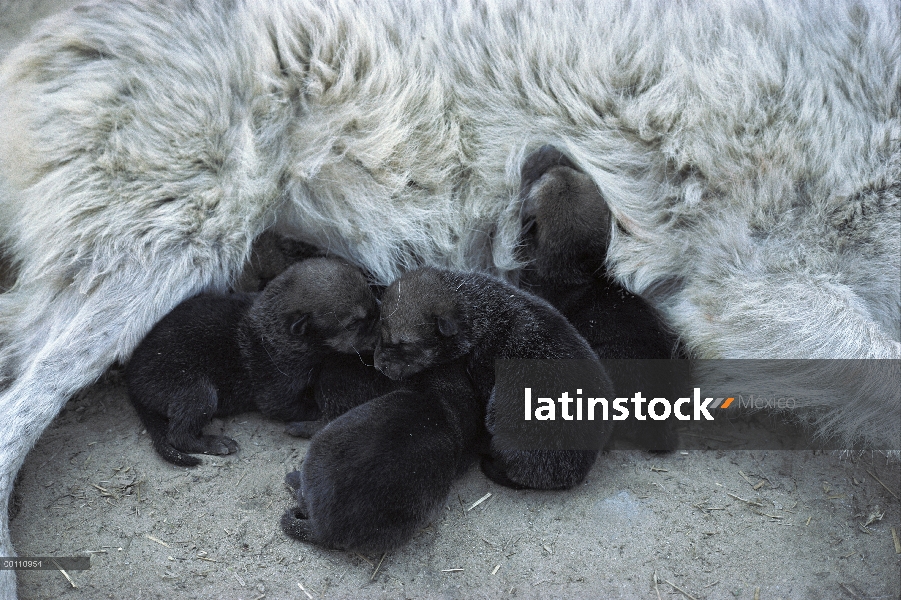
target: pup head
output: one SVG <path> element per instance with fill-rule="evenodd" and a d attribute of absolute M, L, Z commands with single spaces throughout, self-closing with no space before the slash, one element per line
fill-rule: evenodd
<path fill-rule="evenodd" d="M 295 264 L 271 281 L 259 295 L 251 309 L 251 318 L 256 328 L 277 351 L 314 352 L 333 351 L 341 353 L 371 352 L 374 348 L 378 333 L 378 302 L 361 271 L 343 261 L 332 258 L 313 258 Z"/>
<path fill-rule="evenodd" d="M 391 379 L 402 379 L 436 365 L 444 364 L 460 358 L 471 351 L 469 318 L 460 294 L 446 277 L 447 272 L 432 268 L 421 268 L 404 275 L 392 283 L 384 293 L 381 307 L 380 334 L 374 357 L 376 367 Z"/>
<path fill-rule="evenodd" d="M 522 200 L 522 252 L 530 264 L 523 270 L 524 283 L 552 283 L 566 285 L 585 283 L 604 272 L 611 219 L 610 210 L 593 181 L 578 169 L 567 157 L 551 146 L 544 146 L 527 157 L 523 166 L 520 196 Z"/>

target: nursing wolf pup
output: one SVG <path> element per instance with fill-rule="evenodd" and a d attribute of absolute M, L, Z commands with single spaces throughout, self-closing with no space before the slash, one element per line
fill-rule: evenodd
<path fill-rule="evenodd" d="M 233 290 L 244 292 L 255 292 L 262 291 L 268 283 L 293 264 L 309 258 L 328 256 L 322 250 L 312 245 L 270 231 L 266 231 L 254 240 L 250 255 L 235 283 L 231 286 Z"/>
<path fill-rule="evenodd" d="M 555 308 L 541 299 L 486 274 L 457 272 L 426 267 L 405 274 L 390 285 L 383 295 L 380 325 L 381 330 L 375 353 L 375 367 L 393 379 L 402 379 L 432 367 L 464 359 L 481 401 L 487 403 L 486 424 L 490 435 L 490 458 L 483 461 L 483 470 L 493 480 L 506 486 L 542 489 L 565 489 L 580 483 L 588 473 L 597 455 L 596 449 L 553 449 L 554 440 L 547 440 L 547 447 L 519 448 L 517 440 L 507 438 L 494 428 L 498 415 L 495 385 L 495 359 L 579 359 L 596 361 L 596 356 L 588 344 Z M 586 383 L 599 396 L 613 398 L 612 383 L 598 364 Z M 594 427 L 594 448 L 602 448 L 610 434 L 610 423 L 598 422 Z"/>
<path fill-rule="evenodd" d="M 314 403 L 319 410 L 318 418 L 289 423 L 285 431 L 291 435 L 307 439 L 329 422 L 356 406 L 395 389 L 398 385 L 372 367 L 372 354 L 361 348 L 359 352 L 351 354 L 335 354 L 322 363 L 312 385 L 307 389 L 308 401 Z M 233 288 L 243 291 L 255 291 L 264 289 L 269 282 L 294 263 L 315 256 L 322 257 L 328 255 L 322 249 L 268 230 L 254 241 L 250 258 Z M 371 284 L 372 291 L 377 295 L 384 289 Z"/>
<path fill-rule="evenodd" d="M 313 383 L 307 390 L 307 402 L 313 402 L 319 410 L 318 418 L 288 423 L 285 431 L 291 435 L 307 439 L 329 422 L 356 406 L 392 390 L 397 387 L 392 381 L 372 367 L 372 353 L 361 350 L 358 354 L 337 354 L 322 363 Z M 268 230 L 254 241 L 250 257 L 233 289 L 241 291 L 261 291 L 272 280 L 294 263 L 308 258 L 328 256 L 326 252 L 314 246 Z M 379 286 L 371 286 L 375 294 L 381 293 Z"/>
<path fill-rule="evenodd" d="M 272 281 L 259 294 L 202 295 L 183 302 L 157 324 L 135 351 L 124 374 L 130 397 L 157 450 L 164 459 L 179 466 L 196 466 L 202 461 L 185 453 L 228 454 L 238 451 L 236 442 L 224 436 L 202 435 L 202 430 L 213 418 L 256 409 L 269 418 L 288 421 L 314 420 L 320 413 L 305 391 L 310 387 L 321 364 L 336 355 L 373 350 L 378 312 L 376 300 L 361 271 L 338 259 L 316 258 L 295 264 Z"/>
<path fill-rule="evenodd" d="M 607 273 L 606 259 L 612 216 L 596 185 L 554 146 L 545 145 L 527 157 L 522 168 L 521 187 L 523 232 L 522 251 L 527 262 L 518 280 L 521 286 L 547 300 L 563 314 L 592 347 L 599 359 L 616 359 L 605 364 L 618 397 L 630 397 L 639 390 L 650 398 L 686 393 L 688 379 L 681 375 L 679 366 L 671 367 L 664 363 L 637 363 L 626 359 L 672 359 L 680 357 L 678 337 L 665 325 L 655 309 L 640 297 L 631 293 Z M 637 420 L 633 418 L 616 424 L 615 435 L 629 438 L 651 451 L 672 451 L 679 441 L 671 420 Z"/>
<path fill-rule="evenodd" d="M 443 508 L 452 483 L 472 461 L 475 442 L 484 429 L 484 411 L 466 372 L 465 363 L 441 365 L 405 380 L 399 389 L 352 409 L 329 424 L 312 439 L 300 470 L 287 474 L 286 483 L 296 491 L 297 506 L 283 514 L 281 528 L 291 537 L 331 548 L 364 552 L 383 552 L 395 549 L 434 519 Z"/>
<path fill-rule="evenodd" d="M 901 10 L 895 0 L 839 0 L 824 6 L 809 2 L 555 2 L 551 0 L 424 2 L 112 0 L 87 4 L 44 21 L 0 64 L 0 246 L 15 269 L 15 284 L 0 297 L 0 502 L 5 502 L 24 456 L 71 395 L 96 380 L 113 361 L 126 360 L 151 327 L 183 299 L 233 285 L 257 236 L 271 228 L 343 256 L 385 283 L 420 264 L 505 274 L 518 269 L 520 168 L 526 155 L 546 142 L 558 147 L 597 184 L 616 222 L 607 250 L 611 276 L 653 303 L 695 356 L 707 358 L 901 358 L 901 123 L 899 117 Z M 857 402 L 829 393 L 812 404 L 818 430 L 879 448 L 898 448 L 901 404 L 890 387 Z M 0 598 L 14 596 L 14 572 L 0 570 Z M 0 554 L 13 555 L 5 519 L 0 519 Z"/>

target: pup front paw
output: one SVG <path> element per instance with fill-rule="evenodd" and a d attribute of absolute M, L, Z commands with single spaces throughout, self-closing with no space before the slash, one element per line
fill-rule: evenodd
<path fill-rule="evenodd" d="M 202 439 L 203 448 L 202 453 L 212 455 L 227 455 L 236 453 L 239 449 L 237 442 L 232 439 L 225 436 L 206 435 Z"/>
<path fill-rule="evenodd" d="M 514 489 L 527 489 L 526 487 L 511 480 L 507 475 L 502 465 L 496 459 L 489 456 L 483 456 L 480 466 L 483 473 L 492 481 L 503 486 Z"/>
<path fill-rule="evenodd" d="M 285 432 L 292 436 L 304 439 L 310 439 L 321 429 L 325 426 L 326 422 L 323 420 L 316 420 L 312 421 L 297 421 L 289 423 L 285 428 Z"/>
<path fill-rule="evenodd" d="M 295 470 L 286 474 L 285 479 L 285 483 L 294 493 L 300 488 L 301 484 L 301 474 L 299 470 Z"/>

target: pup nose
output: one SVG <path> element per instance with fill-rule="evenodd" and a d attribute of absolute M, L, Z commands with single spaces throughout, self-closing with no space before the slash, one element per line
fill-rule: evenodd
<path fill-rule="evenodd" d="M 397 380 L 401 378 L 402 372 L 402 367 L 393 364 L 385 360 L 382 352 L 380 346 L 376 346 L 373 357 L 373 366 L 379 371 L 390 379 Z"/>

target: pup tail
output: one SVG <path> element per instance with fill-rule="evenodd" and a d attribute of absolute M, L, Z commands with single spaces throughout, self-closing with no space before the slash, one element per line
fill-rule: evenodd
<path fill-rule="evenodd" d="M 167 419 L 162 415 L 149 409 L 133 399 L 133 404 L 151 439 L 153 447 L 160 456 L 169 463 L 179 466 L 192 467 L 202 464 L 202 460 L 178 450 L 166 441 Z"/>
<path fill-rule="evenodd" d="M 316 543 L 309 519 L 300 511 L 299 507 L 295 507 L 285 512 L 282 517 L 280 522 L 282 530 L 290 537 L 308 543 Z"/>

